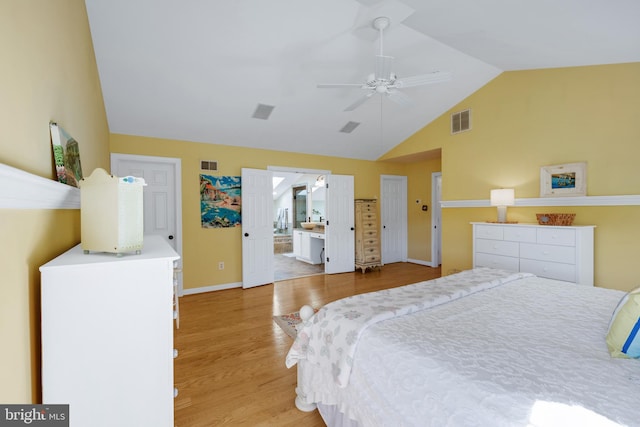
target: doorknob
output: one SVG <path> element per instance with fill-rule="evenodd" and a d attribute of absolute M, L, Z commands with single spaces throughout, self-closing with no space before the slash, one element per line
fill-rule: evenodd
<path fill-rule="evenodd" d="M 173 235 L 169 235 L 168 238 L 169 240 L 173 240 L 174 236 Z"/>
<path fill-rule="evenodd" d="M 249 236 L 249 233 L 244 233 L 244 236 L 247 237 Z"/>

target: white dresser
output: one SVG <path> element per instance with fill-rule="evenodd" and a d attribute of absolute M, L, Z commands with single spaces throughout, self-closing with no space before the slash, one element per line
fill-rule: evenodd
<path fill-rule="evenodd" d="M 43 404 L 70 404 L 70 425 L 76 427 L 111 426 L 152 427 L 174 426 L 173 341 L 173 267 L 178 255 L 161 236 L 145 236 L 141 254 L 125 254 L 121 256 L 99 253 L 84 254 L 79 245 L 40 267 L 41 275 L 42 373 Z"/>
<path fill-rule="evenodd" d="M 483 266 L 531 273 L 544 277 L 590 286 L 594 285 L 593 261 L 594 255 L 593 244 L 594 226 L 553 226 L 533 224 L 501 224 L 473 222 L 473 267 Z"/>

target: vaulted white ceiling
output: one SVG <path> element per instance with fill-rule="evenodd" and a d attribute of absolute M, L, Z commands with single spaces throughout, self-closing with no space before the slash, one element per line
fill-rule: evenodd
<path fill-rule="evenodd" d="M 117 133 L 363 159 L 376 159 L 504 71 L 640 61 L 640 0 L 406 0 L 402 1 L 384 0 L 86 0 L 110 131 Z M 377 16 L 389 16 L 391 24 L 384 34 L 384 54 L 395 57 L 393 71 L 401 78 L 440 70 L 453 73 L 449 82 L 402 89 L 414 104 L 406 108 L 377 93 L 353 112 L 342 111 L 362 95 L 362 89 L 318 89 L 317 83 L 363 83 L 373 70 L 375 55 L 379 53 L 378 32 L 370 25 Z M 268 120 L 251 118 L 258 104 L 275 106 Z M 338 132 L 349 121 L 361 123 L 351 134 Z"/>

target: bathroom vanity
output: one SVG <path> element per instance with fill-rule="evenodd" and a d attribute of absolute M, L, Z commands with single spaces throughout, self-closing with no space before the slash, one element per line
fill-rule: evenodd
<path fill-rule="evenodd" d="M 301 229 L 294 229 L 293 234 L 293 251 L 297 260 L 309 263 L 310 264 L 324 264 L 324 242 L 325 236 L 323 227 L 317 227 L 311 230 Z M 322 230 L 318 230 L 318 228 L 322 228 Z"/>

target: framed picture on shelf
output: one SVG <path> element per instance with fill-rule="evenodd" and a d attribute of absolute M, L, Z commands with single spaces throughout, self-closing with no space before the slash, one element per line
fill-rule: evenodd
<path fill-rule="evenodd" d="M 83 177 L 80 159 L 79 146 L 77 141 L 72 137 L 61 127 L 57 123 L 51 122 L 50 127 L 51 140 L 53 149 L 53 153 L 57 179 L 61 183 L 73 186 L 78 188 L 78 183 Z"/>
<path fill-rule="evenodd" d="M 583 196 L 587 196 L 586 166 L 586 162 L 573 163 L 547 166 L 541 167 L 540 178 L 540 197 L 556 197 Z"/>

